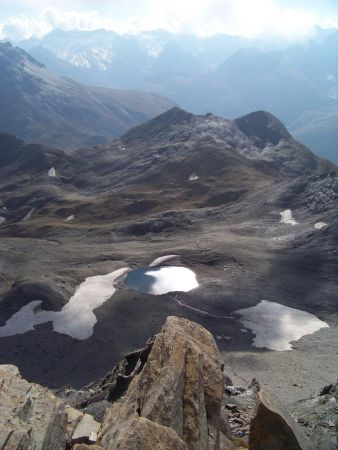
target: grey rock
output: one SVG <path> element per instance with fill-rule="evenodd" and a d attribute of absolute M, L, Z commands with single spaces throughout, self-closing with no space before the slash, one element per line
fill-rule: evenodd
<path fill-rule="evenodd" d="M 88 414 L 84 414 L 81 418 L 73 433 L 72 438 L 72 442 L 81 443 L 92 442 L 92 443 L 96 442 L 97 438 L 97 433 L 100 427 L 100 425 L 92 416 Z"/>
<path fill-rule="evenodd" d="M 257 403 L 256 412 L 252 421 L 250 429 L 249 444 L 249 450 L 310 450 L 314 449 L 310 441 L 302 430 L 298 426 L 290 414 L 280 403 L 276 398 L 271 395 L 267 395 L 263 390 L 260 390 L 257 397 Z"/>
<path fill-rule="evenodd" d="M 7 365 L 1 365 L 0 370 L 0 449 L 5 450 L 64 450 L 66 443 L 67 433 L 66 435 L 67 417 L 64 403 L 46 389 L 38 385 L 29 383 L 21 378 L 19 371 L 15 366 Z"/>
<path fill-rule="evenodd" d="M 111 405 L 111 403 L 105 400 L 100 401 L 92 403 L 83 409 L 83 412 L 92 415 L 96 421 L 101 422 L 102 422 L 104 415 L 106 411 Z"/>

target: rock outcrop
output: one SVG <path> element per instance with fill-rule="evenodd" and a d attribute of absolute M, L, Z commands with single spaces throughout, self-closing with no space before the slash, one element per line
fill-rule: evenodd
<path fill-rule="evenodd" d="M 61 400 L 45 388 L 22 379 L 17 367 L 8 365 L 0 366 L 0 450 L 214 450 L 238 450 L 248 448 L 252 450 L 312 450 L 312 445 L 289 413 L 273 396 L 268 396 L 255 381 L 247 390 L 233 386 L 231 380 L 224 375 L 222 362 L 215 342 L 211 334 L 201 326 L 182 318 L 168 317 L 160 333 L 149 340 L 146 347 L 130 354 L 105 377 L 78 392 L 66 389 Z M 335 389 L 333 385 L 325 388 L 321 396 L 331 396 L 327 401 L 331 404 Z M 96 412 L 101 424 L 86 412 L 89 408 Z M 83 410 L 73 408 L 74 404 Z M 319 450 L 327 448 L 320 445 Z"/>
<path fill-rule="evenodd" d="M 124 398 L 114 404 L 105 416 L 99 435 L 99 443 L 108 450 L 133 448 L 190 449 L 198 449 L 219 448 L 221 404 L 223 393 L 223 376 L 219 353 L 211 334 L 202 327 L 184 319 L 169 317 L 161 333 L 156 336 L 151 352 L 141 373 L 135 376 Z"/>
<path fill-rule="evenodd" d="M 294 420 L 285 408 L 281 405 L 277 399 L 270 395 L 268 395 L 261 389 L 258 394 L 256 412 L 252 421 L 250 429 L 249 442 L 249 449 L 252 450 L 312 450 L 313 447 L 309 440 L 303 432 L 297 425 Z"/>
<path fill-rule="evenodd" d="M 48 389 L 36 384 L 32 384 L 21 378 L 19 371 L 15 366 L 7 365 L 1 365 L 0 371 L 0 450 L 63 450 L 73 442 L 95 442 L 98 429 L 100 425 L 89 414 L 85 414 L 70 407 L 51 393 Z"/>
<path fill-rule="evenodd" d="M 78 390 L 66 387 L 57 391 L 57 395 L 74 408 L 79 409 L 94 416 L 96 420 L 102 422 L 103 416 L 108 406 L 116 400 L 122 397 L 128 389 L 130 383 L 136 374 L 141 372 L 152 348 L 154 337 L 151 337 L 147 342 L 144 348 L 139 349 L 125 355 L 123 359 L 114 366 L 114 368 L 103 377 Z"/>
<path fill-rule="evenodd" d="M 22 379 L 18 370 L 15 366 L 5 365 L 0 367 L 0 448 L 3 450 L 12 450 L 17 449 L 24 450 L 28 449 L 41 450 L 64 450 L 67 438 L 66 430 L 67 422 L 67 416 L 64 403 L 46 389 L 38 385 L 28 383 L 27 381 Z"/>

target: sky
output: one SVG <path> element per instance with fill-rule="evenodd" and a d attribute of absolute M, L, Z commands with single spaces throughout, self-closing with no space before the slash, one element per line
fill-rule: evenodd
<path fill-rule="evenodd" d="M 121 33 L 135 33 L 148 30 L 165 29 L 174 32 L 187 32 L 203 36 L 222 33 L 245 36 L 250 38 L 275 39 L 284 39 L 288 41 L 297 41 L 304 40 L 312 36 L 317 25 L 323 28 L 338 28 L 338 0 L 60 0 L 56 1 L 42 0 L 0 0 L 0 39 L 10 39 L 16 41 L 33 37 L 40 37 L 55 29 L 68 30 L 90 30 L 103 28 Z"/>

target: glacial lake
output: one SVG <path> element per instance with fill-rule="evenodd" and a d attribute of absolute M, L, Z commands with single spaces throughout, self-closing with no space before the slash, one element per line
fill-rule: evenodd
<path fill-rule="evenodd" d="M 160 295 L 172 292 L 188 292 L 198 287 L 199 285 L 196 278 L 196 274 L 192 270 L 185 267 L 175 266 L 161 266 L 163 267 L 140 268 L 129 272 L 125 280 L 125 284 L 131 289 L 137 291 L 154 295 Z"/>

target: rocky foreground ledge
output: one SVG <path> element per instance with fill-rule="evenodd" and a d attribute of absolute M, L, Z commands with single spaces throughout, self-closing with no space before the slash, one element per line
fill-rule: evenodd
<path fill-rule="evenodd" d="M 233 387 L 231 381 L 226 375 L 216 344 L 211 334 L 198 324 L 176 317 L 169 316 L 161 332 L 149 341 L 144 349 L 129 354 L 105 377 L 78 391 L 66 388 L 55 395 L 45 388 L 22 379 L 17 367 L 6 365 L 0 366 L 0 450 L 62 450 L 66 449 L 87 450 L 205 450 L 209 449 L 296 450 L 310 450 L 316 448 L 285 408 L 274 398 L 261 390 L 255 381 L 248 390 Z M 330 387 L 324 394 L 329 396 L 335 388 Z"/>

